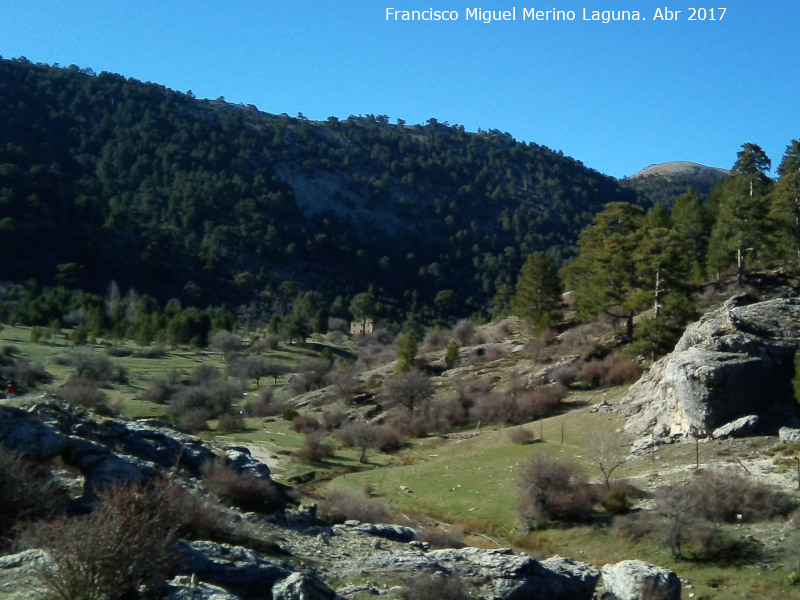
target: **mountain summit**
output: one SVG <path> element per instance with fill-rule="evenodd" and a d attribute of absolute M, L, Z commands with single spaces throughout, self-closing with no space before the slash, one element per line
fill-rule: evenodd
<path fill-rule="evenodd" d="M 685 175 L 696 176 L 712 176 L 718 179 L 728 175 L 728 171 L 724 169 L 715 167 L 711 167 L 697 163 L 685 161 L 672 161 L 663 163 L 651 165 L 643 169 L 629 178 L 632 179 L 655 176 L 681 176 Z"/>

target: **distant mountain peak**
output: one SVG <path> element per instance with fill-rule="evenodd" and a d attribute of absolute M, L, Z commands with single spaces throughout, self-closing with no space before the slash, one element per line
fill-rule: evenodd
<path fill-rule="evenodd" d="M 694 175 L 703 174 L 714 175 L 718 177 L 727 176 L 730 172 L 722 168 L 712 167 L 688 161 L 672 161 L 663 163 L 650 165 L 632 176 L 628 179 L 655 176 Z"/>

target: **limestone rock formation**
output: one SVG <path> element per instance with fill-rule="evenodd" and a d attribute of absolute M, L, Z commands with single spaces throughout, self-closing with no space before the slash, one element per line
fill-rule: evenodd
<path fill-rule="evenodd" d="M 639 560 L 629 560 L 614 564 L 605 565 L 602 570 L 603 584 L 606 592 L 603 597 L 616 600 L 643 600 L 647 598 L 657 598 L 665 600 L 680 600 L 682 586 L 679 577 L 673 572 Z"/>
<path fill-rule="evenodd" d="M 59 457 L 79 470 L 84 478 L 84 494 L 88 499 L 98 490 L 110 484 L 130 483 L 148 480 L 162 472 L 179 466 L 191 476 L 199 476 L 203 467 L 222 453 L 195 436 L 185 435 L 158 421 L 140 421 L 99 417 L 61 401 L 51 399 L 33 404 L 26 409 L 9 406 L 0 406 L 0 446 L 38 462 L 47 461 Z M 257 478 L 270 479 L 269 467 L 251 457 L 247 448 L 231 448 L 225 457 L 234 470 Z"/>
<path fill-rule="evenodd" d="M 622 414 L 628 416 L 626 430 L 636 435 L 663 437 L 678 435 L 706 436 L 721 426 L 745 416 L 758 415 L 758 425 L 766 433 L 777 433 L 778 421 L 792 418 L 796 407 L 792 385 L 795 355 L 800 344 L 800 299 L 781 299 L 752 303 L 747 296 L 736 296 L 688 327 L 672 353 L 653 364 L 652 368 L 631 388 L 620 406 Z"/>
<path fill-rule="evenodd" d="M 475 582 L 480 588 L 480 597 L 489 600 L 506 600 L 526 598 L 548 600 L 591 600 L 600 575 L 599 570 L 589 565 L 558 557 L 540 563 L 529 556 L 508 549 L 486 550 L 471 548 L 437 550 L 426 552 L 388 552 L 353 561 L 346 569 L 364 573 L 421 572 L 433 573 L 438 572 L 455 574 L 465 580 Z"/>

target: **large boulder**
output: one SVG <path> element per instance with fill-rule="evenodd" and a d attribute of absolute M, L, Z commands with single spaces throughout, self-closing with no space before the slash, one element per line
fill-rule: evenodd
<path fill-rule="evenodd" d="M 800 343 L 800 299 L 781 299 L 752 303 L 743 295 L 728 300 L 721 308 L 709 313 L 687 328 L 672 353 L 653 364 L 649 372 L 633 385 L 620 405 L 621 414 L 628 416 L 625 430 L 636 435 L 662 437 L 685 435 L 704 437 L 723 425 L 749 415 L 759 415 L 758 424 L 764 433 L 776 433 L 779 421 L 792 417 L 796 408 L 792 380 L 794 376 L 794 358 Z"/>
<path fill-rule="evenodd" d="M 612 598 L 616 600 L 646 600 L 650 598 L 657 598 L 661 600 L 680 600 L 682 586 L 679 577 L 672 571 L 638 560 L 627 560 L 616 564 L 605 565 L 602 570 L 603 585 L 605 590 L 604 598 Z"/>

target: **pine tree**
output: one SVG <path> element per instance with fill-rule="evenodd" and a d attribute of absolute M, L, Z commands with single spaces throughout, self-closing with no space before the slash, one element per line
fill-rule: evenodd
<path fill-rule="evenodd" d="M 701 198 L 690 188 L 686 193 L 678 197 L 674 204 L 672 214 L 672 228 L 679 237 L 688 258 L 694 279 L 698 279 L 705 263 L 711 226 Z"/>
<path fill-rule="evenodd" d="M 538 326 L 546 326 L 551 318 L 559 309 L 561 305 L 561 283 L 556 270 L 548 259 L 543 253 L 538 252 L 530 255 L 524 264 L 518 277 L 514 295 L 511 303 L 514 314 L 521 318 L 528 319 Z"/>
<path fill-rule="evenodd" d="M 770 246 L 776 259 L 783 263 L 800 267 L 800 140 L 795 139 L 787 148 L 778 170 L 779 179 L 774 188 L 773 197 L 770 207 Z"/>
<path fill-rule="evenodd" d="M 579 255 L 565 267 L 562 272 L 566 287 L 574 291 L 578 311 L 582 319 L 590 319 L 604 313 L 625 321 L 627 338 L 631 340 L 633 333 L 633 318 L 641 304 L 641 297 L 633 292 L 641 288 L 633 257 L 639 239 L 637 235 L 644 223 L 645 212 L 641 207 L 625 203 L 611 203 L 602 212 L 595 216 L 594 225 L 584 230 L 578 240 Z"/>
<path fill-rule="evenodd" d="M 418 349 L 418 345 L 416 340 L 413 335 L 406 334 L 399 342 L 397 348 L 397 372 L 405 372 L 414 368 L 416 364 L 416 360 Z"/>
<path fill-rule="evenodd" d="M 746 262 L 749 254 L 758 250 L 764 239 L 767 225 L 767 203 L 766 198 L 773 184 L 766 174 L 771 166 L 771 161 L 757 144 L 745 143 L 738 154 L 729 179 L 723 183 L 722 195 L 716 221 L 713 228 L 709 245 L 708 266 L 717 271 L 729 266 L 735 262 L 737 270 L 737 284 L 742 285 L 744 281 Z"/>

